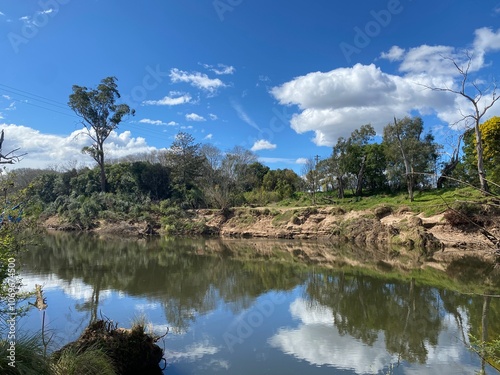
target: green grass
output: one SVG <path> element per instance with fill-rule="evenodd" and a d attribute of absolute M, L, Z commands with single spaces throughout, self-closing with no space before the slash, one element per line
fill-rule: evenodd
<path fill-rule="evenodd" d="M 0 340 L 0 373 L 6 375 L 17 375 L 21 374 L 30 375 L 48 375 L 52 373 L 49 369 L 49 361 L 43 355 L 44 350 L 40 333 L 29 334 L 21 333 L 17 338 L 15 346 L 15 360 L 16 367 L 9 366 L 10 359 L 8 358 L 9 354 L 9 342 L 4 340 Z"/>
<path fill-rule="evenodd" d="M 451 207 L 455 207 L 457 202 L 470 202 L 474 204 L 488 202 L 488 198 L 484 197 L 477 189 L 468 187 L 462 188 L 435 189 L 426 191 L 415 191 L 414 202 L 410 202 L 406 193 L 390 194 L 378 194 L 369 196 L 357 197 L 351 194 L 346 194 L 346 198 L 338 199 L 335 192 L 317 192 L 317 204 L 313 206 L 311 202 L 311 196 L 307 193 L 295 193 L 293 198 L 288 198 L 283 201 L 269 204 L 257 209 L 251 209 L 250 215 L 255 216 L 263 215 L 274 216 L 273 225 L 280 225 L 291 220 L 294 214 L 299 216 L 309 208 L 320 209 L 324 207 L 332 207 L 331 214 L 336 215 L 352 211 L 373 211 L 381 207 L 387 207 L 395 213 L 402 209 L 418 214 L 422 213 L 426 216 L 430 216 L 443 213 Z M 248 208 L 239 206 L 240 215 L 244 215 Z M 259 214 L 255 213 L 258 209 Z"/>
<path fill-rule="evenodd" d="M 406 193 L 392 194 L 378 194 L 370 196 L 358 197 L 346 194 L 346 197 L 339 200 L 334 192 L 321 192 L 317 194 L 318 207 L 327 206 L 335 206 L 340 207 L 347 212 L 352 210 L 356 211 L 365 210 L 370 210 L 383 205 L 389 206 L 395 211 L 402 206 L 408 206 L 412 212 L 422 212 L 427 216 L 441 213 L 445 211 L 456 201 L 484 201 L 485 199 L 478 190 L 469 187 L 457 189 L 437 189 L 426 191 L 419 191 L 415 192 L 414 201 L 410 202 Z M 296 199 L 292 201 L 288 198 L 284 204 L 277 202 L 276 206 L 297 207 L 305 207 L 311 205 L 309 194 L 302 193 L 297 195 Z"/>
<path fill-rule="evenodd" d="M 294 210 L 290 209 L 289 209 L 275 216 L 272 222 L 275 226 L 289 222 L 291 220 L 295 213 Z"/>
<path fill-rule="evenodd" d="M 115 375 L 116 373 L 111 359 L 104 351 L 96 346 L 96 347 L 89 348 L 82 352 L 78 352 L 73 349 L 68 349 L 64 350 L 59 358 L 51 366 L 51 375 Z"/>
<path fill-rule="evenodd" d="M 283 201 L 270 203 L 264 206 L 256 207 L 240 206 L 232 209 L 240 224 L 248 226 L 256 222 L 259 216 L 272 216 L 274 226 L 280 226 L 289 222 L 298 223 L 301 216 L 308 217 L 307 210 L 324 208 L 328 207 L 331 215 L 338 215 L 352 211 L 368 211 L 364 216 L 371 218 L 375 213 L 377 217 L 375 210 L 385 207 L 394 212 L 405 210 L 417 214 L 422 213 L 427 216 L 443 213 L 450 207 L 456 207 L 457 202 L 485 203 L 488 199 L 476 189 L 468 187 L 460 188 L 437 189 L 425 191 L 415 191 L 414 202 L 410 202 L 406 193 L 390 194 L 380 194 L 358 197 L 349 192 L 344 199 L 338 199 L 335 192 L 320 192 L 316 194 L 317 204 L 313 206 L 311 200 L 311 194 L 302 192 L 295 193 L 292 198 L 287 198 Z M 203 234 L 206 229 L 205 223 L 192 222 L 192 219 L 185 210 L 171 205 L 169 201 L 165 201 L 156 208 L 158 218 L 154 219 L 161 223 L 166 233 L 171 234 Z"/>

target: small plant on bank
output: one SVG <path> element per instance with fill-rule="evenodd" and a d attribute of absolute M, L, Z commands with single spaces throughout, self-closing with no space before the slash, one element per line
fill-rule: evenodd
<path fill-rule="evenodd" d="M 57 359 L 50 365 L 51 375 L 116 375 L 112 360 L 97 344 L 92 347 L 90 347 L 83 351 L 80 351 L 73 348 L 69 348 L 63 351 Z"/>
<path fill-rule="evenodd" d="M 207 232 L 207 227 L 205 221 L 200 221 L 192 220 L 188 212 L 177 206 L 172 204 L 170 200 L 161 201 L 160 208 L 161 217 L 160 221 L 166 233 L 170 235 L 184 234 L 201 235 Z"/>
<path fill-rule="evenodd" d="M 484 341 L 477 338 L 469 334 L 470 344 L 470 349 L 476 353 L 496 370 L 500 371 L 500 338 L 495 339 L 490 341 Z"/>
<path fill-rule="evenodd" d="M 144 323 L 136 322 L 131 329 L 118 328 L 117 324 L 107 319 L 94 321 L 88 326 L 77 340 L 66 345 L 61 349 L 53 353 L 51 359 L 55 367 L 61 370 L 56 374 L 87 374 L 91 375 L 104 374 L 108 375 L 115 374 L 128 375 L 157 373 L 161 370 L 160 365 L 163 355 L 163 350 L 155 343 L 164 336 L 153 336 L 146 333 Z M 73 372 L 76 363 L 80 364 L 83 360 L 88 367 L 88 372 L 77 371 Z M 100 366 L 103 370 L 95 372 Z"/>
<path fill-rule="evenodd" d="M 275 216 L 275 217 L 272 222 L 274 224 L 272 225 L 277 225 L 289 222 L 295 215 L 295 214 L 293 210 L 287 210 Z"/>
<path fill-rule="evenodd" d="M 49 375 L 53 373 L 50 370 L 49 363 L 43 354 L 44 350 L 40 333 L 28 334 L 20 333 L 16 340 L 16 349 L 15 353 L 16 363 L 16 368 L 9 365 L 9 340 L 0 340 L 0 373 L 4 375 Z"/>

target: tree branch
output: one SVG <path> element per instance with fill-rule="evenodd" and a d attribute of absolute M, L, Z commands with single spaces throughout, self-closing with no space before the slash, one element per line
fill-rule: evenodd
<path fill-rule="evenodd" d="M 2 153 L 2 149 L 4 138 L 4 130 L 2 130 L 0 134 L 0 164 L 13 164 L 20 161 L 22 157 L 26 155 L 27 153 L 17 155 L 14 153 L 20 149 L 21 148 L 17 148 L 5 154 Z"/>

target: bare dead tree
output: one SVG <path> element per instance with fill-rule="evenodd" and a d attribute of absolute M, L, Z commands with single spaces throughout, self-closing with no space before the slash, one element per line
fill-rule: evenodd
<path fill-rule="evenodd" d="M 454 65 L 461 77 L 461 81 L 458 89 L 446 87 L 434 87 L 424 86 L 436 91 L 448 92 L 463 97 L 472 104 L 473 110 L 471 114 L 461 113 L 462 117 L 461 121 L 465 121 L 466 124 L 471 121 L 474 127 L 476 143 L 477 163 L 477 167 L 480 184 L 480 188 L 483 193 L 489 193 L 489 188 L 484 167 L 483 148 L 482 136 L 480 128 L 480 124 L 483 117 L 486 113 L 500 98 L 496 93 L 497 87 L 495 82 L 485 90 L 481 88 L 477 82 L 470 80 L 470 71 L 472 63 L 472 56 L 469 52 L 465 52 L 467 60 L 464 66 L 460 66 L 456 59 L 449 57 L 443 57 Z M 490 88 L 491 98 L 483 107 L 481 102 L 485 95 Z M 447 173 L 451 173 L 448 169 Z"/>
<path fill-rule="evenodd" d="M 24 155 L 26 155 L 26 153 L 22 154 L 16 154 L 16 152 L 20 149 L 18 148 L 10 151 L 5 154 L 4 154 L 2 150 L 4 138 L 4 130 L 2 130 L 0 134 L 0 164 L 14 164 L 15 162 L 19 162 Z"/>

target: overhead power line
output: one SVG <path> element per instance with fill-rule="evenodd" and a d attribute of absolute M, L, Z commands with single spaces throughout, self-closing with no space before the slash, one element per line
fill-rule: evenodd
<path fill-rule="evenodd" d="M 11 94 L 29 99 L 39 103 L 33 103 L 27 100 L 10 97 L 8 99 L 20 104 L 25 104 L 76 119 L 81 120 L 74 112 L 69 109 L 67 104 L 33 93 L 0 83 L 0 90 Z M 166 137 L 165 132 L 144 126 L 138 125 L 134 123 L 125 123 L 123 124 L 141 132 L 145 133 L 156 138 Z M 68 112 L 61 112 L 66 111 Z"/>
<path fill-rule="evenodd" d="M 67 110 L 68 108 L 67 104 L 63 103 L 35 94 L 22 90 L 14 88 L 8 85 L 0 84 L 0 90 L 16 95 L 20 96 L 49 105 L 57 107 L 61 109 Z"/>

